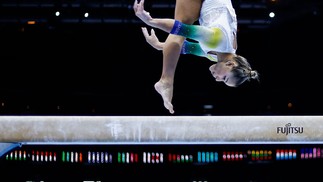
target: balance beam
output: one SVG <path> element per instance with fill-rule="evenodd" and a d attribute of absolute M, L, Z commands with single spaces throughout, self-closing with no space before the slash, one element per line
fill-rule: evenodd
<path fill-rule="evenodd" d="M 207 142 L 283 142 L 281 141 L 310 142 L 323 141 L 323 116 L 0 116 L 0 142 L 20 143 L 27 142 L 129 142 Z"/>

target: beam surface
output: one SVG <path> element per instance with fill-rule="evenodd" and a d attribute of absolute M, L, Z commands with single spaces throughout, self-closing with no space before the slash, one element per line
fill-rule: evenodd
<path fill-rule="evenodd" d="M 323 141 L 323 116 L 0 116 L 0 142 L 265 142 L 288 141 L 305 142 L 309 141 L 314 142 L 319 141 Z"/>

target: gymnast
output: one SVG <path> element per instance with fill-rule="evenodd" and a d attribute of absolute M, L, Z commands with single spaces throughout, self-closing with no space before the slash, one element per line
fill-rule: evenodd
<path fill-rule="evenodd" d="M 154 88 L 162 97 L 164 106 L 172 115 L 174 112 L 172 101 L 173 93 L 173 85 L 176 67 L 181 54 L 190 54 L 206 58 L 214 63 L 208 69 L 217 82 L 223 82 L 228 86 L 233 87 L 237 87 L 247 80 L 255 79 L 259 81 L 259 75 L 257 71 L 252 69 L 246 58 L 236 54 L 237 46 L 237 20 L 235 11 L 230 0 L 176 0 L 175 15 L 175 19 L 161 18 L 153 18 L 144 8 L 144 0 L 135 0 L 133 7 L 136 16 L 144 22 L 147 26 L 153 27 L 149 33 L 146 27 L 142 27 L 142 31 L 145 38 L 148 43 L 157 50 L 161 50 L 163 54 L 163 64 L 162 73 L 159 81 L 155 83 Z M 165 42 L 160 42 L 153 28 L 157 28 L 168 33 Z M 199 24 L 193 24 L 199 20 Z"/>

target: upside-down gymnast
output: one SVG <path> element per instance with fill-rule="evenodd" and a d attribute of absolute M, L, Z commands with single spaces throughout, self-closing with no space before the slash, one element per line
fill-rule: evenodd
<path fill-rule="evenodd" d="M 173 86 L 175 71 L 180 55 L 181 54 L 190 54 L 206 58 L 215 63 L 210 66 L 209 70 L 217 82 L 222 82 L 231 87 L 237 87 L 247 80 L 254 79 L 259 79 L 259 75 L 257 71 L 252 69 L 247 60 L 243 57 L 236 54 L 237 46 L 237 20 L 235 11 L 230 0 L 176 0 L 175 15 L 175 19 L 161 18 L 153 18 L 144 8 L 144 0 L 135 0 L 133 7 L 136 16 L 144 22 L 145 24 L 169 33 L 165 42 L 160 42 L 153 29 L 149 33 L 146 27 L 142 27 L 143 34 L 147 42 L 154 48 L 163 52 L 163 67 L 161 76 L 158 82 L 154 85 L 155 89 L 162 97 L 164 106 L 172 115 L 174 112 L 172 101 L 173 93 Z M 199 20 L 199 25 L 193 24 Z"/>

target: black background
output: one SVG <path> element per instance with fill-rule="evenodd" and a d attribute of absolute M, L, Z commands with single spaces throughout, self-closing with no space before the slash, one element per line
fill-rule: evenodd
<path fill-rule="evenodd" d="M 134 15 L 129 3 L 129 8 L 121 15 L 128 20 L 118 23 L 61 23 L 57 20 L 31 25 L 24 23 L 1 23 L 0 30 L 1 53 L 0 58 L 0 98 L 1 104 L 0 113 L 4 115 L 164 115 L 170 115 L 163 105 L 161 97 L 155 92 L 153 85 L 160 77 L 162 66 L 162 53 L 149 46 L 145 41 L 140 29 L 143 25 Z M 260 82 L 254 81 L 249 82 L 238 88 L 230 88 L 221 83 L 215 82 L 207 68 L 213 63 L 205 59 L 188 55 L 181 56 L 176 73 L 173 102 L 176 115 L 319 115 L 323 113 L 321 105 L 323 100 L 321 84 L 322 50 L 322 27 L 322 4 L 318 1 L 279 1 L 276 18 L 271 21 L 266 28 L 253 28 L 238 24 L 238 49 L 237 53 L 247 58 L 254 69 L 260 73 Z M 167 34 L 156 29 L 156 34 L 164 41 Z M 237 19 L 246 17 L 237 6 Z M 165 16 L 172 17 L 172 9 L 166 9 Z M 205 109 L 203 105 L 213 105 L 212 109 Z M 154 8 L 146 7 L 154 15 Z M 292 107 L 288 107 L 288 103 L 292 103 Z"/>

